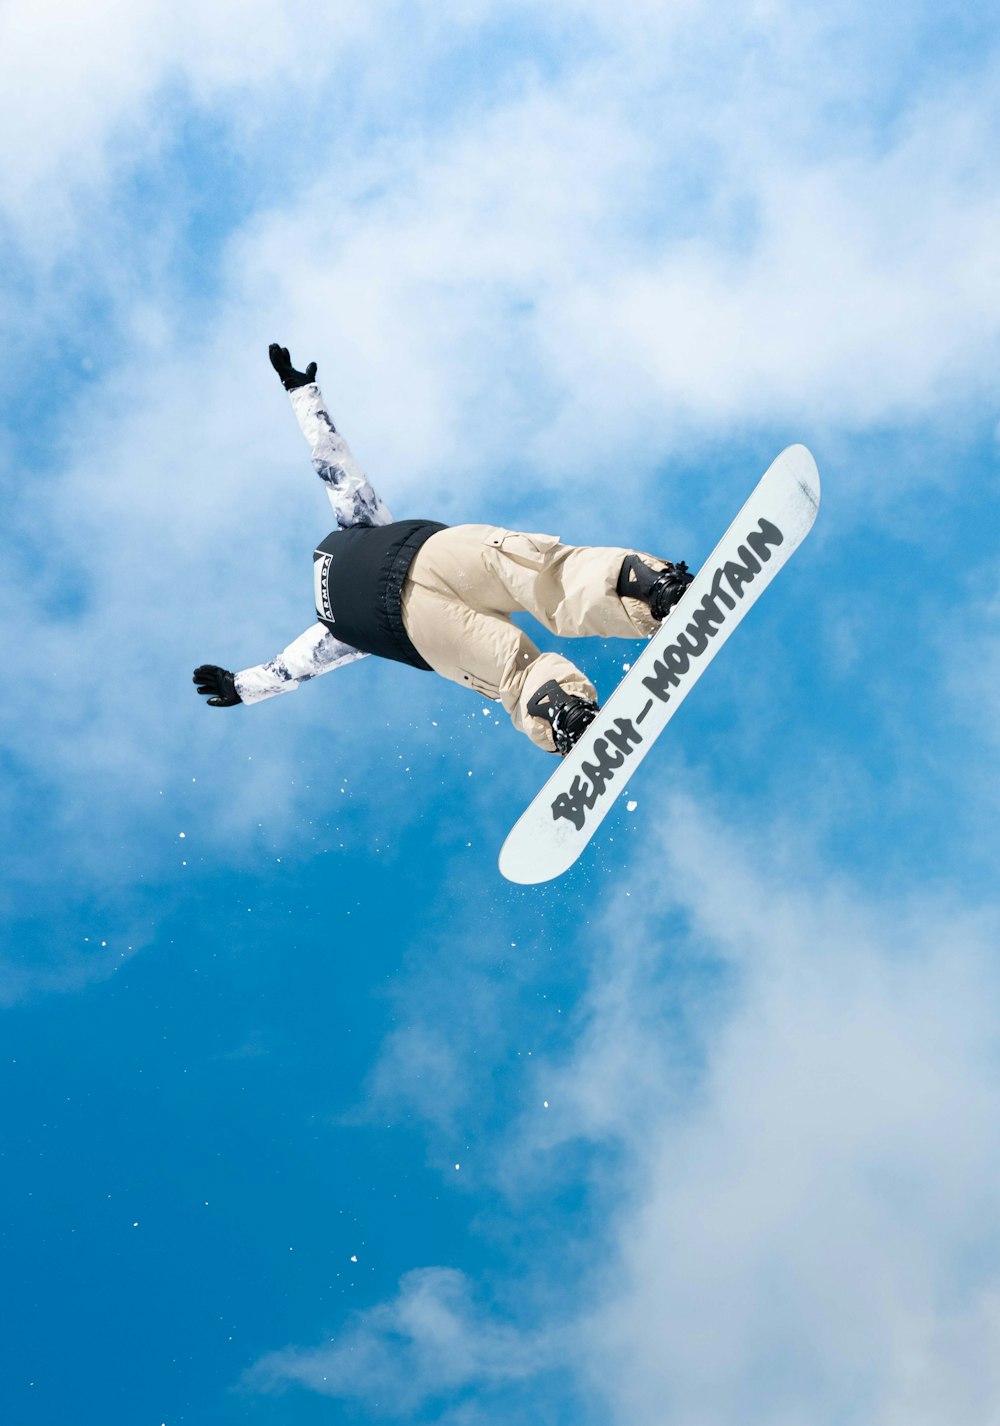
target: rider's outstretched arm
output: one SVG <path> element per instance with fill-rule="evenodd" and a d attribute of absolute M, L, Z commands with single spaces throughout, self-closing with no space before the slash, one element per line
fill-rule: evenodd
<path fill-rule="evenodd" d="M 274 658 L 263 664 L 242 671 L 234 675 L 235 689 L 244 703 L 254 703 L 295 689 L 302 683 L 368 655 L 337 639 L 324 624 L 316 622 Z"/>
<path fill-rule="evenodd" d="M 339 527 L 344 528 L 361 525 L 384 525 L 392 522 L 392 515 L 371 485 L 364 471 L 335 427 L 315 378 L 317 365 L 311 362 L 304 373 L 292 368 L 288 349 L 271 343 L 269 357 L 288 393 L 300 427 L 310 447 L 314 469 L 323 481 Z"/>
<path fill-rule="evenodd" d="M 309 363 L 304 373 L 292 367 L 288 349 L 273 343 L 268 350 L 271 363 L 289 394 L 298 422 L 311 448 L 313 465 L 324 483 L 339 527 L 391 524 L 392 515 L 372 487 L 331 420 L 316 381 L 316 362 Z M 269 662 L 235 673 L 216 665 L 203 665 L 194 671 L 193 681 L 212 707 L 227 707 L 261 701 L 295 689 L 302 683 L 367 655 L 337 639 L 324 624 L 315 623 Z"/>
<path fill-rule="evenodd" d="M 370 483 L 363 469 L 351 453 L 347 443 L 336 429 L 327 409 L 319 385 L 314 382 L 289 392 L 291 403 L 301 429 L 310 446 L 313 467 L 323 482 L 339 528 L 363 525 L 384 525 L 392 522 L 392 515 Z"/>
<path fill-rule="evenodd" d="M 194 671 L 193 681 L 212 707 L 226 707 L 244 703 L 255 703 L 298 688 L 301 683 L 367 656 L 362 652 L 340 641 L 323 624 L 315 623 L 272 660 L 236 673 L 214 665 L 203 665 Z"/>

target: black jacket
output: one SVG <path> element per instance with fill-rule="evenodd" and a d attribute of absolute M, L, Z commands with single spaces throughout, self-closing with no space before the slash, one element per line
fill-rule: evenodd
<path fill-rule="evenodd" d="M 401 593 L 406 576 L 416 552 L 430 536 L 447 526 L 427 520 L 403 520 L 384 525 L 354 526 L 331 533 L 314 551 L 314 577 L 317 617 L 338 639 L 356 649 L 429 670 L 406 634 L 401 611 Z"/>

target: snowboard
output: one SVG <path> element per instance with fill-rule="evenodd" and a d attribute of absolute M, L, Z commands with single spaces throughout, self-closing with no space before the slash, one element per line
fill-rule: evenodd
<path fill-rule="evenodd" d="M 625 786 L 702 673 L 812 527 L 819 507 L 820 481 L 814 458 L 802 444 L 787 447 L 772 463 L 724 536 L 596 717 L 511 830 L 501 849 L 498 866 L 505 878 L 519 884 L 538 884 L 560 876 L 576 862 Z"/>

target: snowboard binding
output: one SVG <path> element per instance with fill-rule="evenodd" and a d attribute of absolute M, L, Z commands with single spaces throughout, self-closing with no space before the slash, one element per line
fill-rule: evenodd
<path fill-rule="evenodd" d="M 616 590 L 619 595 L 638 599 L 647 604 L 653 617 L 658 621 L 662 621 L 678 601 L 693 579 L 685 562 L 666 563 L 665 568 L 659 571 L 653 569 L 635 554 L 627 556 L 623 561 Z"/>
<path fill-rule="evenodd" d="M 599 707 L 596 702 L 566 692 L 556 680 L 550 680 L 539 688 L 526 704 L 529 716 L 545 718 L 550 724 L 557 752 L 564 757 L 568 754 L 598 713 Z"/>

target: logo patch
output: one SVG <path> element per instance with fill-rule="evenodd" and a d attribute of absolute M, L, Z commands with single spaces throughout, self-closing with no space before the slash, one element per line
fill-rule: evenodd
<path fill-rule="evenodd" d="M 330 598 L 328 578 L 333 556 L 317 550 L 314 554 L 314 587 L 315 607 L 320 619 L 328 623 L 335 622 Z"/>

